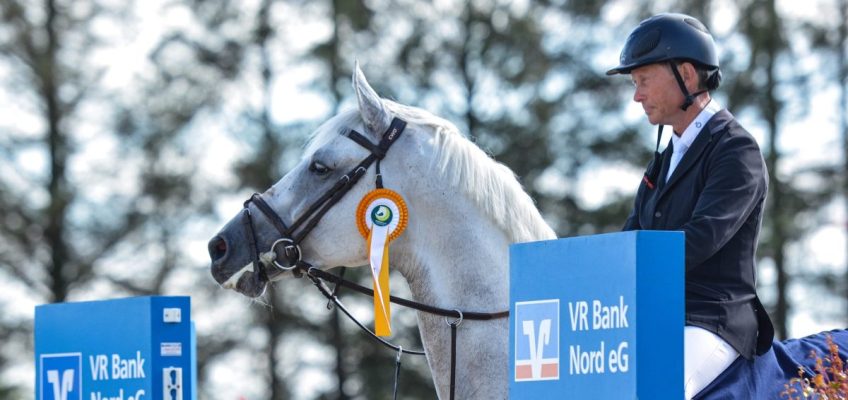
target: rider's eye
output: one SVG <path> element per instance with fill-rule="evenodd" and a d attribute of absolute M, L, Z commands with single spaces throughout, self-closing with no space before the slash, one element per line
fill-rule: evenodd
<path fill-rule="evenodd" d="M 310 171 L 320 175 L 326 174 L 332 170 L 327 166 L 318 161 L 314 161 L 310 164 L 309 169 Z"/>

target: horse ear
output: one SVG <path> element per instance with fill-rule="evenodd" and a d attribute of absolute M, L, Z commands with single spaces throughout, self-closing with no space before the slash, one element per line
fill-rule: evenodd
<path fill-rule="evenodd" d="M 356 62 L 353 74 L 353 86 L 356 94 L 361 117 L 369 133 L 378 137 L 389 128 L 391 120 L 390 116 L 378 94 L 371 88 L 359 66 L 358 62 Z"/>

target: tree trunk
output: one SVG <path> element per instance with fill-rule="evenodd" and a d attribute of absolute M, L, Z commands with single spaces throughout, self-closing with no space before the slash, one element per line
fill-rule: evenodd
<path fill-rule="evenodd" d="M 330 330 L 330 342 L 333 348 L 335 360 L 335 366 L 333 370 L 336 380 L 337 400 L 349 400 L 350 396 L 346 392 L 344 387 L 349 378 L 349 374 L 345 364 L 346 352 L 344 341 L 344 334 L 340 321 L 340 312 L 336 306 L 331 311 Z M 338 29 L 340 23 L 342 0 L 332 0 L 332 13 L 333 27 L 331 43 L 331 50 L 329 56 L 330 80 L 330 90 L 333 100 L 332 113 L 337 116 L 342 100 L 342 94 L 339 89 L 339 81 L 344 78 L 340 66 L 340 39 Z"/>
<path fill-rule="evenodd" d="M 776 96 L 775 90 L 777 83 L 775 72 L 778 54 L 780 50 L 779 38 L 769 37 L 765 42 L 765 51 L 767 62 L 766 70 L 767 80 L 764 99 L 763 112 L 768 128 L 769 149 L 766 161 L 769 172 L 769 185 L 771 193 L 769 197 L 768 218 L 771 219 L 774 251 L 774 260 L 777 278 L 777 301 L 774 316 L 775 333 L 780 338 L 788 338 L 787 322 L 789 307 L 787 296 L 789 277 L 786 271 L 786 263 L 785 250 L 788 240 L 787 224 L 788 218 L 784 213 L 784 194 L 779 173 L 781 155 L 778 146 L 779 127 L 777 119 L 780 112 L 781 105 Z M 764 4 L 768 18 L 765 32 L 775 32 L 780 28 L 774 0 L 769 0 Z"/>
<path fill-rule="evenodd" d="M 269 286 L 267 289 L 267 295 L 272 307 L 266 311 L 267 318 L 265 322 L 266 328 L 269 336 L 267 365 L 271 392 L 268 398 L 272 400 L 285 400 L 289 398 L 289 394 L 286 387 L 286 382 L 278 374 L 276 368 L 278 361 L 277 355 L 279 345 L 282 339 L 282 326 L 285 322 L 285 317 L 277 318 L 280 315 L 278 310 L 281 310 L 283 306 L 278 298 L 280 297 L 276 292 L 275 287 Z"/>
<path fill-rule="evenodd" d="M 465 8 L 463 18 L 464 34 L 459 63 L 463 83 L 466 93 L 466 108 L 465 118 L 467 126 L 467 135 L 471 138 L 476 138 L 479 133 L 477 132 L 479 123 L 474 111 L 473 101 L 475 89 L 474 77 L 471 70 L 470 61 L 473 58 L 471 54 L 471 43 L 473 39 L 471 36 L 471 30 L 473 22 L 473 15 L 474 11 L 472 2 L 467 2 Z"/>
<path fill-rule="evenodd" d="M 44 102 L 48 127 L 47 138 L 50 167 L 50 174 L 48 186 L 49 204 L 46 213 L 45 239 L 50 248 L 51 258 L 49 268 L 51 302 L 63 302 L 67 299 L 69 280 L 73 279 L 66 270 L 68 250 L 65 240 L 65 225 L 70 196 L 66 174 L 66 167 L 69 150 L 66 135 L 62 129 L 63 111 L 58 97 L 57 66 L 58 39 L 56 32 L 57 9 L 53 0 L 48 0 L 44 3 L 47 14 L 45 25 L 47 37 L 47 46 L 43 55 L 35 59 L 42 59 L 41 68 L 37 71 L 41 80 L 41 95 Z"/>

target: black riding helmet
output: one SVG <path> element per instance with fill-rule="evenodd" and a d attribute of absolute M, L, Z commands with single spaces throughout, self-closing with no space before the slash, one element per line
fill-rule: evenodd
<path fill-rule="evenodd" d="M 695 18 L 684 14 L 664 13 L 649 18 L 643 21 L 631 32 L 620 54 L 620 65 L 605 72 L 607 75 L 628 74 L 634 69 L 649 64 L 675 60 L 684 60 L 696 63 L 708 69 L 719 69 L 719 62 L 713 38 L 705 26 Z"/>
<path fill-rule="evenodd" d="M 697 95 L 718 88 L 721 78 L 718 58 L 713 37 L 702 23 L 695 18 L 684 14 L 665 13 L 653 16 L 643 21 L 630 34 L 620 54 L 620 65 L 605 72 L 607 75 L 628 74 L 634 69 L 649 64 L 667 62 L 672 65 L 672 70 L 685 97 L 681 107 L 684 111 L 691 105 Z M 703 83 L 708 89 L 691 94 L 687 90 L 674 65 L 674 61 L 688 61 L 703 69 L 711 72 Z"/>

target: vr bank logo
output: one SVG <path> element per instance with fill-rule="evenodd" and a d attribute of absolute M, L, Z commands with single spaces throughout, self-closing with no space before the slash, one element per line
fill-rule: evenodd
<path fill-rule="evenodd" d="M 39 396 L 39 400 L 82 400 L 82 360 L 81 353 L 64 353 L 60 354 L 47 354 L 41 355 L 39 371 L 40 379 Z"/>
<path fill-rule="evenodd" d="M 515 381 L 559 380 L 559 299 L 535 301 L 516 302 L 515 307 Z"/>

